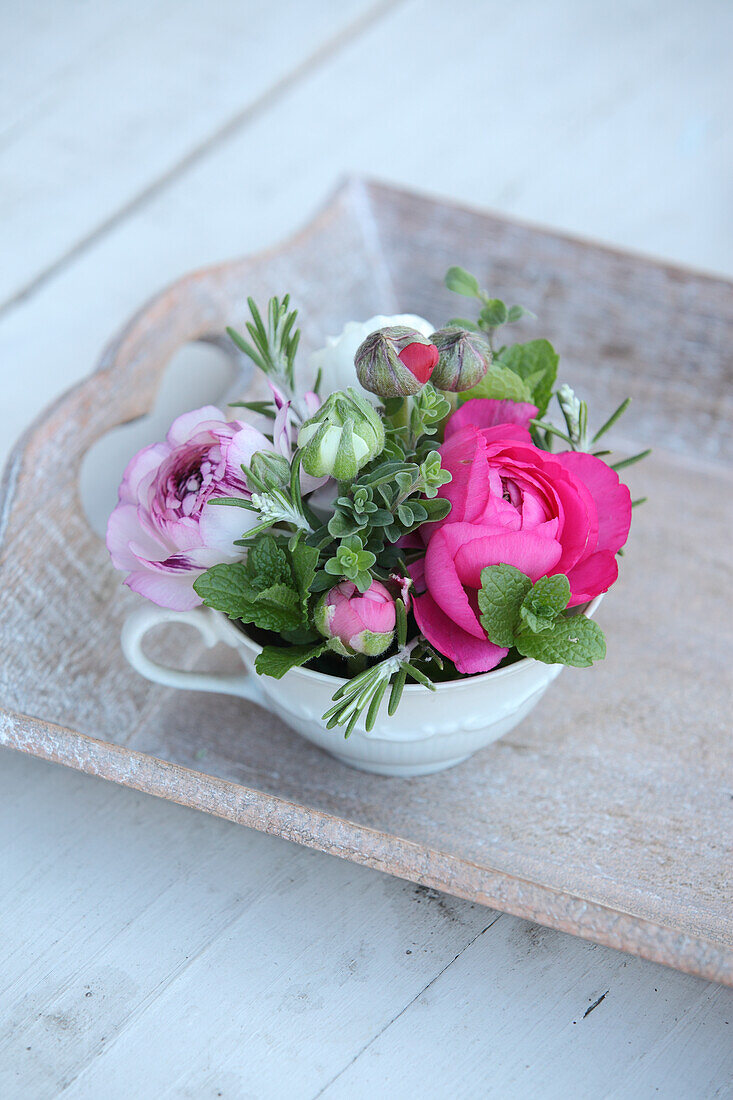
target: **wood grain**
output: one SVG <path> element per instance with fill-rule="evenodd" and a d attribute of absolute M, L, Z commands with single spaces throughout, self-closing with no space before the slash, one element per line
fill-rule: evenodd
<path fill-rule="evenodd" d="M 729 284 L 356 181 L 341 191 L 312 227 L 279 251 L 199 273 L 172 287 L 138 315 L 108 352 L 95 376 L 63 400 L 22 442 L 5 476 L 0 581 L 10 596 L 0 611 L 4 742 L 390 871 L 717 980 L 733 982 L 733 959 L 728 865 L 731 799 L 726 792 L 730 632 L 718 597 L 726 574 L 729 412 L 723 378 L 733 321 Z M 305 343 L 311 347 L 345 318 L 405 306 L 439 318 L 452 309 L 440 282 L 447 258 L 456 256 L 548 319 L 547 333 L 570 350 L 566 371 L 604 409 L 616 395 L 608 386 L 631 387 L 637 402 L 630 430 L 642 442 L 663 422 L 674 426 L 654 463 L 634 474 L 654 502 L 638 521 L 619 587 L 602 611 L 612 655 L 591 673 L 564 673 L 541 716 L 454 772 L 424 780 L 392 781 L 348 772 L 255 708 L 226 698 L 181 698 L 140 681 L 125 665 L 118 650 L 119 625 L 134 599 L 124 592 L 79 507 L 77 477 L 82 456 L 97 437 L 150 408 L 167 361 L 183 342 L 220 333 L 225 323 L 240 323 L 243 298 L 289 287 L 307 320 Z M 697 561 L 696 585 L 679 601 L 684 565 Z M 700 462 L 699 438 L 712 462 Z"/>

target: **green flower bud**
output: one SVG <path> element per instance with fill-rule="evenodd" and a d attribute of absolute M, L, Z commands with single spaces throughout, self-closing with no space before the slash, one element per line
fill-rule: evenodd
<path fill-rule="evenodd" d="M 392 398 L 416 394 L 430 378 L 438 358 L 438 352 L 429 339 L 417 331 L 405 326 L 394 326 L 381 329 L 369 335 L 356 351 L 355 360 L 357 375 L 362 386 L 383 398 Z"/>
<path fill-rule="evenodd" d="M 363 466 L 382 451 L 385 441 L 384 425 L 374 407 L 354 390 L 350 389 L 346 392 L 333 392 L 312 418 L 303 424 L 298 435 L 298 445 L 302 450 L 302 470 L 314 477 L 334 476 L 339 481 L 352 480 Z"/>
<path fill-rule="evenodd" d="M 443 391 L 459 392 L 473 388 L 485 375 L 491 363 L 492 355 L 488 340 L 483 334 L 451 326 L 448 326 L 432 334 L 431 339 L 439 353 L 439 358 L 431 378 L 432 385 Z"/>

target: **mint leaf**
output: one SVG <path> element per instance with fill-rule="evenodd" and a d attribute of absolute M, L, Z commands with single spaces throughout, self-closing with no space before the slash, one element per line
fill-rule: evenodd
<path fill-rule="evenodd" d="M 543 577 L 536 582 L 532 590 L 525 599 L 523 606 L 537 614 L 552 618 L 556 618 L 566 608 L 570 598 L 570 586 L 567 576 L 563 574 Z"/>
<path fill-rule="evenodd" d="M 556 377 L 559 357 L 550 343 L 544 339 L 538 339 L 522 344 L 516 344 L 503 349 L 498 357 L 497 362 L 510 369 L 525 381 L 529 390 L 529 397 L 515 400 L 531 400 L 538 408 L 538 416 L 542 416 L 547 409 Z"/>
<path fill-rule="evenodd" d="M 570 586 L 567 578 L 563 573 L 547 577 L 540 578 L 525 598 L 520 609 L 521 620 L 532 632 L 539 633 L 552 629 L 557 618 L 567 606 L 570 596 Z"/>
<path fill-rule="evenodd" d="M 290 551 L 292 574 L 299 592 L 302 615 L 305 621 L 308 615 L 308 605 L 309 589 L 315 575 L 319 557 L 318 549 L 310 546 L 299 538 Z"/>
<path fill-rule="evenodd" d="M 288 613 L 294 612 L 299 616 L 299 593 L 291 587 L 278 582 L 258 592 L 252 603 Z"/>
<path fill-rule="evenodd" d="M 535 633 L 521 634 L 514 643 L 521 654 L 549 664 L 561 664 L 579 667 L 589 667 L 594 661 L 603 659 L 606 654 L 605 638 L 601 629 L 595 622 L 581 615 L 573 615 L 555 620 L 552 630 Z"/>
<path fill-rule="evenodd" d="M 247 566 L 241 562 L 215 565 L 197 578 L 193 585 L 194 589 L 206 606 L 222 612 L 232 619 L 240 618 L 242 611 L 248 606 L 250 598 L 253 594 Z"/>
<path fill-rule="evenodd" d="M 532 393 L 525 381 L 513 370 L 497 361 L 491 364 L 486 374 L 477 385 L 470 389 L 458 394 L 459 404 L 473 398 L 490 398 L 500 400 L 510 400 L 518 402 L 528 402 L 532 400 Z"/>
<path fill-rule="evenodd" d="M 514 644 L 515 632 L 519 622 L 521 605 L 532 588 L 532 583 L 529 577 L 513 566 L 504 564 L 485 567 L 481 572 L 481 580 L 482 586 L 478 593 L 478 602 L 481 613 L 480 620 L 490 641 L 502 647 L 510 647 Z"/>
<path fill-rule="evenodd" d="M 523 605 L 520 609 L 520 614 L 521 624 L 526 624 L 533 633 L 539 633 L 552 629 L 555 621 L 554 616 L 551 617 L 538 615 Z"/>
<path fill-rule="evenodd" d="M 265 646 L 255 660 L 255 668 L 258 674 L 265 675 L 280 679 L 292 668 L 299 667 L 320 656 L 328 648 L 325 641 L 314 645 L 304 645 L 284 647 Z"/>
<path fill-rule="evenodd" d="M 480 290 L 478 282 L 475 277 L 459 266 L 452 266 L 447 272 L 445 276 L 445 284 L 448 289 L 456 293 L 469 297 L 480 297 Z"/>
<path fill-rule="evenodd" d="M 246 565 L 250 573 L 252 586 L 259 590 L 278 583 L 292 585 L 292 579 L 287 555 L 271 535 L 264 535 L 249 549 Z"/>

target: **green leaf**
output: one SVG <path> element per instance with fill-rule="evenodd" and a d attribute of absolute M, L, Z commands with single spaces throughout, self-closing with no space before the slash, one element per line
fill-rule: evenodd
<path fill-rule="evenodd" d="M 450 512 L 452 506 L 450 501 L 440 497 L 426 500 L 421 500 L 422 505 L 428 514 L 426 522 L 431 522 L 438 521 L 446 517 Z"/>
<path fill-rule="evenodd" d="M 570 598 L 570 586 L 567 576 L 563 574 L 543 577 L 536 582 L 532 590 L 525 599 L 523 605 L 538 614 L 556 617 L 566 608 Z"/>
<path fill-rule="evenodd" d="M 448 321 L 445 327 L 453 327 L 462 329 L 466 329 L 470 331 L 477 332 L 481 331 L 479 327 L 475 322 L 465 318 L 455 317 Z"/>
<path fill-rule="evenodd" d="M 612 470 L 618 471 L 632 465 L 645 458 L 651 453 L 651 448 L 649 448 L 628 458 L 619 461 L 610 465 Z"/>
<path fill-rule="evenodd" d="M 459 404 L 473 398 L 490 398 L 500 400 L 510 400 L 518 402 L 528 402 L 532 400 L 532 393 L 521 377 L 513 370 L 499 362 L 494 361 L 481 381 L 471 389 L 458 394 Z"/>
<path fill-rule="evenodd" d="M 508 309 L 507 320 L 508 323 L 514 323 L 518 321 L 523 317 L 536 318 L 534 313 L 519 305 L 513 305 Z"/>
<path fill-rule="evenodd" d="M 393 681 L 388 708 L 388 712 L 389 716 L 393 716 L 398 708 L 406 682 L 407 674 L 405 664 L 402 664 Z"/>
<path fill-rule="evenodd" d="M 503 324 L 507 321 L 508 313 L 507 307 L 504 302 L 498 299 L 489 299 L 480 312 L 479 317 L 479 322 L 483 327 L 494 328 Z"/>
<path fill-rule="evenodd" d="M 520 609 L 520 614 L 521 624 L 526 625 L 532 633 L 539 633 L 553 629 L 554 625 L 554 616 L 548 617 L 536 614 L 527 607 L 523 606 Z"/>
<path fill-rule="evenodd" d="M 631 399 L 629 396 L 620 404 L 592 438 L 593 443 L 597 442 L 617 421 L 623 414 L 631 403 Z"/>
<path fill-rule="evenodd" d="M 304 645 L 283 647 L 265 646 L 255 660 L 255 668 L 258 674 L 265 675 L 280 679 L 292 668 L 301 666 L 322 655 L 327 647 L 326 641 L 315 645 Z"/>
<path fill-rule="evenodd" d="M 257 592 L 256 599 L 252 602 L 256 605 L 267 605 L 268 609 L 276 611 L 281 611 L 287 614 L 293 613 L 299 619 L 299 593 L 292 588 L 282 583 L 277 583 Z"/>
<path fill-rule="evenodd" d="M 494 644 L 504 647 L 513 646 L 520 615 L 520 609 L 525 598 L 532 589 L 532 583 L 529 577 L 513 566 L 506 564 L 485 567 L 481 572 L 481 588 L 478 594 L 478 602 L 481 613 L 480 620 L 489 638 Z"/>
<path fill-rule="evenodd" d="M 264 536 L 258 540 L 254 546 L 249 551 L 246 565 L 251 577 L 251 583 L 253 587 L 259 590 L 278 583 L 291 585 L 292 581 L 291 573 L 287 555 L 272 536 Z"/>
<path fill-rule="evenodd" d="M 300 599 L 301 610 L 303 618 L 307 620 L 309 590 L 314 578 L 319 558 L 319 552 L 316 548 L 311 546 L 299 539 L 290 551 L 292 574 L 297 586 Z"/>
<path fill-rule="evenodd" d="M 529 397 L 523 400 L 531 400 L 538 408 L 538 416 L 542 416 L 547 408 L 556 379 L 559 357 L 550 343 L 544 338 L 521 344 L 516 344 L 502 350 L 497 361 L 510 369 L 526 381 L 532 376 L 538 376 L 539 380 L 534 380 L 529 392 Z"/>
<path fill-rule="evenodd" d="M 314 594 L 322 592 L 333 587 L 335 583 L 333 576 L 328 573 L 324 570 L 319 570 L 316 574 L 310 586 L 310 592 Z"/>
<path fill-rule="evenodd" d="M 456 293 L 464 296 L 477 298 L 480 297 L 480 290 L 478 282 L 475 277 L 459 266 L 451 266 L 445 276 L 445 284 L 448 289 Z"/>
<path fill-rule="evenodd" d="M 215 565 L 197 578 L 193 585 L 195 591 L 207 606 L 224 613 L 233 619 L 239 618 L 242 611 L 249 603 L 249 597 L 252 593 L 247 566 L 241 562 Z"/>
<path fill-rule="evenodd" d="M 521 634 L 514 643 L 521 654 L 549 664 L 562 664 L 577 667 L 589 667 L 594 661 L 603 659 L 606 654 L 606 644 L 602 630 L 595 622 L 580 614 L 559 618 L 551 631 Z"/>

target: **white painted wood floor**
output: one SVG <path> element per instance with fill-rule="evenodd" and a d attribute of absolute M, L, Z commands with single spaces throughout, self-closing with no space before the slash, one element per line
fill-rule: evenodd
<path fill-rule="evenodd" d="M 5 1 L 0 10 L 0 457 L 41 406 L 90 370 L 104 341 L 149 294 L 190 268 L 272 244 L 306 221 L 344 171 L 358 171 L 712 270 L 733 274 L 731 67 L 733 8 L 728 0 L 519 1 L 439 0 L 213 0 Z M 0 778 L 0 1093 L 3 1099 L 191 1097 L 259 1098 L 475 1097 L 727 1097 L 733 1095 L 733 992 L 108 784 L 4 750 Z"/>

